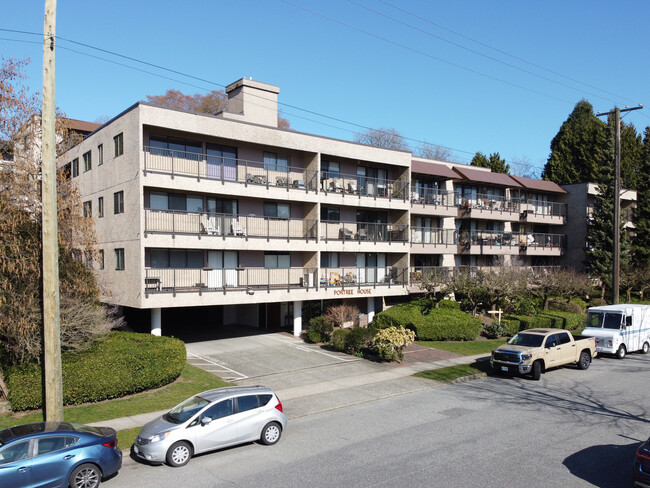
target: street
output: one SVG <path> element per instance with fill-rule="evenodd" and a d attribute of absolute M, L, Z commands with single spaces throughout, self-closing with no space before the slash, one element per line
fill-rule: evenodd
<path fill-rule="evenodd" d="M 570 367 L 549 371 L 538 383 L 529 379 L 496 376 L 459 384 L 438 386 L 290 420 L 281 442 L 272 447 L 250 444 L 196 457 L 184 468 L 145 465 L 127 458 L 118 476 L 104 483 L 107 488 L 134 487 L 162 487 L 281 486 L 285 487 L 380 486 L 501 487 L 514 486 L 539 487 L 587 487 L 616 488 L 632 486 L 632 462 L 637 444 L 650 435 L 649 406 L 650 355 L 633 354 L 622 361 L 611 358 L 597 358 L 587 372 Z"/>

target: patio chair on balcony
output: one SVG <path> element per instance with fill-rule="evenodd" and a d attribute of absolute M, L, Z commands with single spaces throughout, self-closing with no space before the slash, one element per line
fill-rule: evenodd
<path fill-rule="evenodd" d="M 348 239 L 352 239 L 353 233 L 353 231 L 347 228 L 340 228 L 339 231 L 339 238 L 347 240 Z"/>
<path fill-rule="evenodd" d="M 358 192 L 357 185 L 352 183 L 348 183 L 348 192 L 353 194 L 357 194 Z"/>
<path fill-rule="evenodd" d="M 217 235 L 219 234 L 219 230 L 216 224 L 208 219 L 205 219 L 201 221 L 201 231 L 203 234 L 212 235 Z"/>
<path fill-rule="evenodd" d="M 245 228 L 242 227 L 238 220 L 234 219 L 231 224 L 231 229 L 232 235 L 239 236 L 245 236 L 246 234 Z"/>
<path fill-rule="evenodd" d="M 289 179 L 287 177 L 277 176 L 276 179 L 276 185 L 278 186 L 287 187 L 289 183 Z"/>
<path fill-rule="evenodd" d="M 304 180 L 293 180 L 293 185 L 292 185 L 294 188 L 305 189 L 305 184 Z"/>
<path fill-rule="evenodd" d="M 329 191 L 338 192 L 342 192 L 343 190 L 342 186 L 341 185 L 338 180 L 334 179 L 331 181 L 330 182 L 330 187 Z"/>

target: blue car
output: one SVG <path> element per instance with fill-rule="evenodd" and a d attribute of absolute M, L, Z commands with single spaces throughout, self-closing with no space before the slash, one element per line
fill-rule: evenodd
<path fill-rule="evenodd" d="M 93 488 L 100 486 L 101 480 L 116 474 L 122 466 L 122 454 L 117 445 L 117 435 L 115 430 L 107 427 L 94 427 L 64 422 L 38 422 L 11 427 L 0 431 L 0 487 L 22 488 L 46 486 L 51 487 Z"/>

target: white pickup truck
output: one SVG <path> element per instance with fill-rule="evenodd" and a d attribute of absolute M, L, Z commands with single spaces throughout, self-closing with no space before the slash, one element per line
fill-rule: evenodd
<path fill-rule="evenodd" d="M 573 336 L 569 331 L 561 329 L 530 329 L 518 333 L 504 345 L 492 351 L 491 362 L 492 368 L 496 371 L 524 375 L 531 375 L 534 380 L 539 380 L 542 373 L 551 368 L 576 363 L 579 369 L 584 370 L 590 366 L 592 358 L 596 356 L 596 347 L 594 338 L 584 338 L 575 340 Z"/>

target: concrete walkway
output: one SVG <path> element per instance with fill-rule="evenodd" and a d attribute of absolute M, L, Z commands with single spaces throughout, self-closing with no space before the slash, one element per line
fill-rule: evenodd
<path fill-rule="evenodd" d="M 264 372 L 254 376 L 242 374 L 235 383 L 241 385 L 263 384 L 274 389 L 283 404 L 284 410 L 290 420 L 335 409 L 417 391 L 443 386 L 443 383 L 411 376 L 416 372 L 436 369 L 461 364 L 469 364 L 487 355 L 462 356 L 413 344 L 405 352 L 405 359 L 400 363 L 380 363 L 344 355 L 339 357 L 329 353 L 321 353 L 331 357 L 330 362 L 299 368 L 295 363 L 291 369 L 276 364 L 276 369 L 269 370 L 269 362 L 277 361 L 278 352 L 271 353 Z M 205 343 L 198 346 L 188 344 L 188 360 L 192 355 L 201 359 L 198 365 L 210 370 L 217 361 L 206 356 L 206 351 L 218 348 L 218 358 L 227 357 L 232 364 L 239 357 L 227 354 L 233 350 L 241 353 L 242 341 L 228 345 L 220 342 L 218 346 L 207 347 Z M 164 410 L 93 423 L 89 425 L 112 427 L 117 430 L 136 428 L 168 411 Z M 308 354 L 319 353 L 318 346 L 308 345 L 299 339 L 289 336 L 270 338 L 295 349 L 297 353 Z M 259 370 L 260 356 L 259 350 L 250 360 L 253 364 L 249 371 Z"/>

